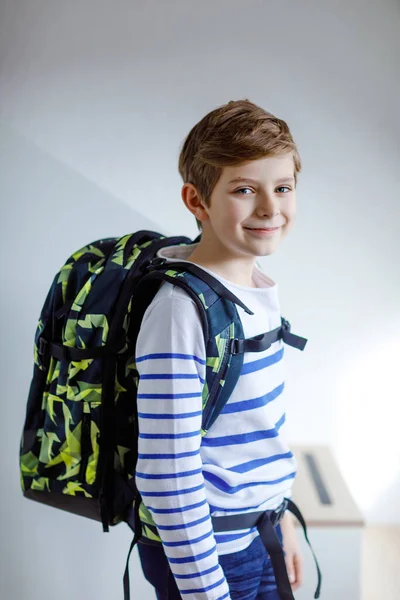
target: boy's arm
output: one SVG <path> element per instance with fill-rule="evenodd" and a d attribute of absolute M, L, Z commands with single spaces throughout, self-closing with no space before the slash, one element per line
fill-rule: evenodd
<path fill-rule="evenodd" d="M 140 376 L 138 389 L 139 451 L 136 474 L 136 483 L 145 505 L 149 510 L 154 520 L 173 574 L 182 597 L 188 600 L 230 600 L 229 589 L 222 569 L 219 564 L 211 518 L 205 492 L 200 453 L 202 412 L 202 392 L 205 376 L 205 350 L 202 326 L 196 305 L 190 298 L 174 295 L 170 295 L 156 300 L 145 313 L 137 341 L 136 354 L 137 367 Z"/>
<path fill-rule="evenodd" d="M 304 576 L 303 573 L 303 559 L 301 550 L 298 542 L 296 530 L 293 518 L 290 512 L 286 511 L 281 522 L 281 527 L 286 566 L 292 588 L 294 592 L 302 585 Z"/>

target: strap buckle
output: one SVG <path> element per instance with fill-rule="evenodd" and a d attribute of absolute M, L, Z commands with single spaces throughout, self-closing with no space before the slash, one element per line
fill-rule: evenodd
<path fill-rule="evenodd" d="M 154 256 L 144 268 L 145 272 L 152 270 L 153 270 L 167 262 L 165 258 Z"/>
<path fill-rule="evenodd" d="M 233 355 L 239 354 L 239 340 L 236 338 L 234 338 L 230 340 L 230 353 Z"/>
<path fill-rule="evenodd" d="M 47 341 L 45 338 L 41 337 L 39 340 L 38 348 L 38 352 L 41 356 L 45 356 L 45 355 L 47 351 L 48 342 Z"/>
<path fill-rule="evenodd" d="M 286 510 L 288 506 L 288 500 L 284 499 L 282 503 L 276 510 L 271 513 L 271 521 L 273 526 L 276 527 L 283 517 Z"/>

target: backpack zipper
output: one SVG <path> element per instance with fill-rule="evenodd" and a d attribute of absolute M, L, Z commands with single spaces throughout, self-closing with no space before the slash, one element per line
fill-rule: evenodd
<path fill-rule="evenodd" d="M 89 459 L 92 449 L 90 432 L 90 428 L 91 418 L 90 413 L 84 412 L 82 420 L 81 439 L 81 462 L 79 474 L 79 479 L 81 482 L 85 482 L 86 471 Z"/>

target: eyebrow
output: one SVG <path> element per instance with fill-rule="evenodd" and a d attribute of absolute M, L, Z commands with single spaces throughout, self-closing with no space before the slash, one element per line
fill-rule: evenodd
<path fill-rule="evenodd" d="M 256 180 L 251 178 L 243 177 L 237 177 L 227 183 L 229 184 L 239 182 L 243 183 L 244 182 L 250 182 L 256 184 L 260 183 Z M 294 178 L 292 176 L 288 176 L 279 179 L 275 181 L 275 185 L 276 184 L 287 182 L 294 182 Z"/>

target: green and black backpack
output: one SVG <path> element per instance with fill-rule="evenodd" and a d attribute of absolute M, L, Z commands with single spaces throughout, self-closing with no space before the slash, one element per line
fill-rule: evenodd
<path fill-rule="evenodd" d="M 156 528 L 135 487 L 138 431 L 136 397 L 138 378 L 135 361 L 135 344 L 143 315 L 164 280 L 184 288 L 200 309 L 206 348 L 206 379 L 203 390 L 203 408 L 202 431 L 203 436 L 218 416 L 231 394 L 239 377 L 245 351 L 261 352 L 279 339 L 301 350 L 307 341 L 290 333 L 290 324 L 284 318 L 279 328 L 245 341 L 237 305 L 253 315 L 246 306 L 216 279 L 194 264 L 179 262 L 168 263 L 155 255 L 163 246 L 196 244 L 187 237 L 166 237 L 153 231 L 141 231 L 124 236 L 97 240 L 73 253 L 56 274 L 42 308 L 34 339 L 34 363 L 20 448 L 20 470 L 22 491 L 25 497 L 83 516 L 101 521 L 104 531 L 122 521 L 129 522 L 134 512 L 135 534 L 131 549 L 140 537 L 160 544 Z"/>

